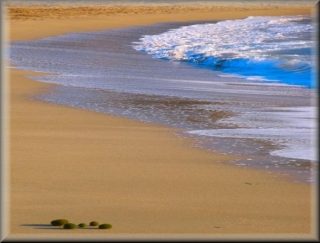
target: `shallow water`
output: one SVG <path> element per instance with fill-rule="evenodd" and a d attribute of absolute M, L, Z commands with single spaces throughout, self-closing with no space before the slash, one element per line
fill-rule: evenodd
<path fill-rule="evenodd" d="M 242 166 L 246 165 L 288 173 L 306 181 L 310 181 L 310 159 L 315 159 L 314 155 L 316 148 L 313 142 L 315 127 L 315 114 L 312 109 L 315 94 L 313 90 L 281 84 L 270 84 L 258 79 L 250 80 L 234 77 L 226 77 L 224 73 L 183 63 L 155 59 L 132 48 L 132 43 L 137 41 L 144 35 L 156 35 L 173 28 L 178 28 L 182 24 L 169 23 L 143 27 L 139 27 L 90 33 L 72 33 L 67 35 L 47 38 L 39 40 L 13 43 L 10 50 L 11 64 L 19 68 L 50 73 L 46 75 L 31 77 L 37 81 L 60 84 L 53 89 L 34 98 L 50 102 L 136 119 L 141 121 L 162 124 L 181 129 L 182 135 L 195 138 L 196 144 L 204 148 L 218 150 L 224 153 L 240 155 L 246 162 L 240 161 L 234 162 Z M 229 136 L 219 137 L 218 134 L 226 134 L 227 128 Z M 270 129 L 274 129 L 275 137 L 270 133 Z M 301 166 L 296 164 L 309 164 L 309 166 Z M 299 155 L 295 154 L 299 145 Z"/>

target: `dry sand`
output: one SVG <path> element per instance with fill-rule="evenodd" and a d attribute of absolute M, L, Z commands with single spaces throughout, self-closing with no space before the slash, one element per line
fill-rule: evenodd
<path fill-rule="evenodd" d="M 10 237 L 54 237 L 98 236 L 103 237 L 135 237 L 131 234 L 149 234 L 148 237 L 155 237 L 161 233 L 158 237 L 189 236 L 184 234 L 202 233 L 197 237 L 239 237 L 238 233 L 245 237 L 273 237 L 314 238 L 312 186 L 306 184 L 296 183 L 259 171 L 227 165 L 223 162 L 230 159 L 217 153 L 211 153 L 190 147 L 191 143 L 178 137 L 168 128 L 150 125 L 130 120 L 41 102 L 32 100 L 32 95 L 49 89 L 51 85 L 35 82 L 26 77 L 27 72 L 13 69 L 8 69 L 10 101 L 10 141 Z M 95 16 L 94 11 L 73 8 L 73 15 L 64 18 L 64 10 L 45 18 L 38 9 L 24 18 L 12 16 L 10 22 L 10 41 L 32 39 L 69 32 L 94 30 L 160 22 L 235 18 L 254 15 L 310 14 L 310 8 L 302 8 L 232 9 L 190 10 L 162 13 L 157 11 L 139 14 L 127 13 L 115 13 Z M 107 232 L 102 230 L 80 230 L 68 231 L 56 229 L 46 229 L 45 224 L 56 218 L 67 218 L 77 223 L 94 220 L 113 224 L 113 229 Z"/>

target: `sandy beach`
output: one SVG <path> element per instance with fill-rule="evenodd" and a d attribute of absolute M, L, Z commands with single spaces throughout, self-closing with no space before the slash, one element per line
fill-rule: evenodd
<path fill-rule="evenodd" d="M 217 153 L 209 152 L 192 147 L 192 141 L 180 138 L 169 128 L 147 124 L 131 120 L 32 100 L 33 95 L 49 90 L 53 86 L 28 79 L 29 72 L 7 67 L 10 102 L 8 123 L 10 127 L 9 141 L 10 191 L 9 239 L 29 237 L 106 237 L 149 237 L 172 237 L 176 235 L 183 237 L 187 234 L 202 234 L 197 237 L 230 237 L 243 237 L 312 239 L 316 238 L 313 186 L 302 183 L 296 183 L 276 175 L 252 169 L 237 167 L 224 163 L 233 158 Z M 174 21 L 212 20 L 238 18 L 254 15 L 280 15 L 311 14 L 311 7 L 245 7 L 233 8 L 205 7 L 193 8 L 186 6 L 178 8 L 162 7 L 121 7 L 114 9 L 99 6 L 83 7 L 55 7 L 50 16 L 46 16 L 48 7 L 10 6 L 8 13 L 8 31 L 9 41 L 30 40 L 71 32 L 90 31 Z M 46 226 L 51 220 L 58 218 L 66 218 L 76 223 L 94 221 L 112 223 L 113 227 L 109 232 L 95 230 L 80 230 L 68 231 L 51 229 Z"/>

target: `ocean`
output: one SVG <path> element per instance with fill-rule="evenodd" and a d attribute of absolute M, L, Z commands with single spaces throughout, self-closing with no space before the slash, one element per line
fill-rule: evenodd
<path fill-rule="evenodd" d="M 309 17 L 299 16 L 279 16 L 265 17 L 256 16 L 238 20 L 229 20 L 221 21 L 217 23 L 186 26 L 163 33 L 159 35 L 145 36 L 135 45 L 135 49 L 140 50 L 152 55 L 156 58 L 161 58 L 176 61 L 183 61 L 214 70 L 220 71 L 224 73 L 228 73 L 251 80 L 255 80 L 260 79 L 267 82 L 278 82 L 293 85 L 299 85 L 311 88 L 315 87 L 313 68 L 314 53 L 312 49 L 314 44 L 312 36 L 314 32 L 313 26 Z"/>
<path fill-rule="evenodd" d="M 54 88 L 33 98 L 38 100 L 130 118 L 145 122 L 163 125 L 176 128 L 179 135 L 194 138 L 194 145 L 226 154 L 239 155 L 240 159 L 232 162 L 239 166 L 249 166 L 274 171 L 310 182 L 312 175 L 310 168 L 317 161 L 316 148 L 316 106 L 315 101 L 317 85 L 315 81 L 313 26 L 311 19 L 305 16 L 273 17 L 261 16 L 243 19 L 214 22 L 168 23 L 84 33 L 72 33 L 31 41 L 21 41 L 12 43 L 10 47 L 10 60 L 12 66 L 22 69 L 48 73 L 30 77 L 38 81 L 57 84 Z"/>

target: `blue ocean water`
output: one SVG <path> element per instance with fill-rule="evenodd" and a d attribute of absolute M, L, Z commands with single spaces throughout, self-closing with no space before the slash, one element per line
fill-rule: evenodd
<path fill-rule="evenodd" d="M 213 72 L 209 67 L 199 69 L 199 65 L 208 65 L 205 61 L 201 64 L 195 61 L 201 60 L 200 56 L 195 56 L 194 68 L 188 59 L 178 59 L 180 55 L 191 58 L 191 52 L 186 53 L 183 49 L 188 45 L 177 46 L 174 53 L 168 41 L 168 54 L 162 49 L 157 53 L 160 58 L 155 58 L 131 47 L 133 42 L 139 43 L 140 36 L 150 36 L 154 38 L 160 34 L 186 26 L 198 28 L 200 22 L 192 23 L 166 23 L 147 26 L 139 26 L 95 32 L 71 33 L 59 36 L 53 36 L 37 40 L 13 42 L 10 46 L 10 64 L 17 68 L 41 72 L 41 74 L 31 76 L 33 80 L 56 84 L 53 88 L 32 98 L 47 102 L 84 109 L 177 128 L 185 135 L 194 137 L 199 146 L 228 154 L 239 154 L 243 158 L 248 156 L 249 161 L 241 161 L 241 165 L 256 166 L 268 169 L 278 169 L 290 173 L 297 173 L 309 181 L 310 170 L 308 166 L 299 166 L 315 159 L 316 146 L 313 139 L 316 129 L 316 115 L 313 99 L 315 90 L 275 83 L 270 84 L 262 81 L 255 81 L 258 77 L 248 76 L 246 81 L 220 72 Z M 243 43 L 238 54 L 239 59 L 257 60 L 251 57 L 255 55 L 263 60 L 264 54 L 259 55 L 258 44 L 256 50 L 248 50 L 253 46 L 251 41 L 251 45 Z M 186 37 L 194 37 L 189 46 L 200 53 L 200 48 L 211 48 L 212 55 L 215 49 L 208 45 L 191 46 L 199 42 L 197 34 L 189 29 Z M 167 54 L 175 55 L 178 61 L 162 60 L 160 56 Z M 157 46 L 164 44 L 162 35 Z M 225 48 L 233 44 L 225 40 Z M 302 55 L 292 59 L 302 60 Z M 230 54 L 221 51 L 221 56 Z M 208 39 L 212 38 L 212 33 L 208 33 Z M 270 44 L 269 49 L 276 49 Z M 307 61 L 310 56 L 304 55 Z M 155 46 L 155 39 L 151 44 Z M 288 52 L 288 48 L 281 48 Z M 246 27 L 242 27 L 243 33 Z"/>
<path fill-rule="evenodd" d="M 164 33 L 156 35 L 146 35 L 141 38 L 139 42 L 134 42 L 134 49 L 146 52 L 156 58 L 187 62 L 197 66 L 235 75 L 246 79 L 270 82 L 278 82 L 293 85 L 303 86 L 309 88 L 315 88 L 316 84 L 314 80 L 315 73 L 313 61 L 314 57 L 313 49 L 315 44 L 312 36 L 314 32 L 314 28 L 310 17 L 302 16 L 260 16 L 256 17 L 250 17 L 239 20 L 227 20 L 211 24 L 199 24 L 172 29 Z"/>

